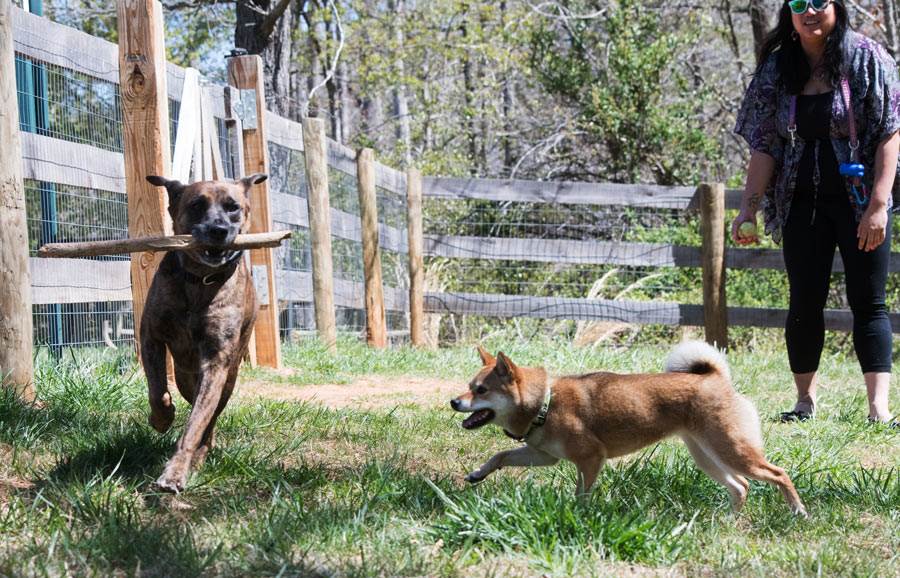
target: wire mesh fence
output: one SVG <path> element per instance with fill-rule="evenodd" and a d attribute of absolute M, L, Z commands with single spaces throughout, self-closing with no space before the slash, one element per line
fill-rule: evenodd
<path fill-rule="evenodd" d="M 130 256 L 122 255 L 48 262 L 34 258 L 38 247 L 46 243 L 121 239 L 128 236 L 128 200 L 125 193 L 123 115 L 118 83 L 118 49 L 115 45 L 17 10 L 14 15 L 15 70 L 21 133 L 35 135 L 22 145 L 27 177 L 25 189 L 30 252 L 33 273 L 35 342 L 57 355 L 64 347 L 116 347 L 133 340 L 133 319 L 130 299 Z M 271 192 L 292 199 L 285 212 L 273 212 L 275 229 L 292 229 L 294 237 L 276 252 L 277 269 L 287 297 L 279 303 L 281 335 L 285 340 L 315 329 L 311 285 L 311 246 L 305 207 L 307 187 L 302 146 L 292 147 L 270 141 Z M 339 329 L 361 334 L 365 328 L 363 270 L 358 195 L 354 151 L 336 145 L 329 147 L 336 156 L 330 169 L 332 210 L 340 216 L 333 230 L 334 271 L 340 294 L 335 310 Z M 408 249 L 405 245 L 406 218 L 402 192 L 385 185 L 377 190 L 380 223 L 395 242 L 381 251 L 385 284 L 391 292 L 387 314 L 389 332 L 408 333 L 407 303 L 396 296 L 408 290 Z M 212 107 L 215 143 L 221 155 L 224 176 L 231 179 L 241 174 L 242 141 L 234 123 L 226 120 L 225 90 L 201 81 L 201 98 Z M 186 79 L 183 69 L 167 66 L 170 145 L 173 154 L 181 116 L 180 90 Z"/>
<path fill-rule="evenodd" d="M 429 198 L 426 188 L 425 215 L 427 287 L 430 311 L 447 315 L 441 326 L 441 340 L 469 339 L 508 323 L 528 333 L 566 333 L 582 343 L 632 330 L 635 324 L 666 326 L 678 321 L 680 306 L 702 303 L 699 263 L 700 240 L 697 213 L 685 211 L 685 199 L 661 200 L 650 206 L 620 206 L 582 200 L 576 203 L 457 198 Z M 664 247 L 672 242 L 696 249 L 695 268 L 676 267 L 676 256 Z"/>

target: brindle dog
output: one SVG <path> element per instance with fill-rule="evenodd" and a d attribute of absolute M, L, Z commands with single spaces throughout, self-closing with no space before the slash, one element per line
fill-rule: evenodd
<path fill-rule="evenodd" d="M 157 176 L 147 176 L 149 183 L 167 188 L 175 234 L 190 234 L 205 247 L 198 250 L 169 252 L 161 263 L 148 292 L 140 330 L 142 363 L 148 380 L 151 425 L 162 434 L 169 429 L 174 419 L 175 406 L 167 387 L 165 354 L 168 347 L 174 360 L 176 384 L 181 395 L 193 406 L 184 431 L 177 443 L 176 450 L 156 483 L 158 489 L 177 493 L 185 488 L 190 469 L 201 465 L 213 443 L 215 421 L 231 397 L 241 361 L 245 355 L 258 307 L 254 286 L 241 251 L 226 250 L 238 234 L 249 228 L 249 192 L 252 186 L 265 180 L 267 175 L 255 174 L 235 182 L 209 181 L 187 185 Z"/>

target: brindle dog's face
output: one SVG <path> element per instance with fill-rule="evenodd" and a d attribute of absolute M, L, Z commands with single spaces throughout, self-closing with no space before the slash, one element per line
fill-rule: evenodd
<path fill-rule="evenodd" d="M 169 195 L 169 211 L 173 221 L 174 234 L 191 234 L 205 248 L 185 252 L 188 257 L 207 267 L 219 267 L 229 262 L 235 256 L 235 252 L 224 249 L 234 241 L 236 236 L 249 226 L 249 192 L 251 187 L 266 180 L 266 174 L 255 174 L 237 181 L 206 181 L 185 185 L 177 181 L 157 176 L 148 176 L 147 180 L 154 185 L 166 187 Z"/>

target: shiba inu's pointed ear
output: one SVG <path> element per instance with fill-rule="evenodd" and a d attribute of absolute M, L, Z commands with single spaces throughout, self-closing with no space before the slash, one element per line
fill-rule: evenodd
<path fill-rule="evenodd" d="M 496 374 L 501 377 L 513 377 L 519 368 L 512 362 L 512 360 L 501 351 L 497 353 L 495 370 Z"/>
<path fill-rule="evenodd" d="M 477 350 L 480 356 L 482 362 L 484 366 L 486 366 L 494 364 L 496 360 L 494 356 L 489 353 L 489 352 L 479 345 L 477 346 Z"/>

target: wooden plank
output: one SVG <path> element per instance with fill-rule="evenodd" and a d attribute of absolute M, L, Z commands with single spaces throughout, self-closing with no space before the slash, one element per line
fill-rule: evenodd
<path fill-rule="evenodd" d="M 203 126 L 203 157 L 205 162 L 208 153 L 211 166 L 210 179 L 222 181 L 226 179 L 225 172 L 225 167 L 222 163 L 222 152 L 219 148 L 219 134 L 216 125 L 216 121 L 213 115 L 213 96 L 209 86 L 201 87 L 200 105 L 202 113 L 201 118 Z"/>
<path fill-rule="evenodd" d="M 388 190 L 399 195 L 406 195 L 407 185 L 407 177 L 405 173 L 376 162 L 375 174 L 377 186 Z"/>
<path fill-rule="evenodd" d="M 599 205 L 619 205 L 637 207 L 651 207 L 683 210 L 690 204 L 695 192 L 694 187 L 676 187 L 636 184 L 591 183 L 462 178 L 430 177 L 423 180 L 424 188 L 423 194 L 427 197 L 449 200 L 474 199 L 497 201 Z"/>
<path fill-rule="evenodd" d="M 0 135 L 0 386 L 12 388 L 19 397 L 29 402 L 35 400 L 33 363 L 33 332 L 30 271 L 28 265 L 28 239 L 26 207 L 21 157 L 22 153 L 19 135 L 19 124 L 11 16 L 12 2 L 0 0 L 0 72 Z"/>
<path fill-rule="evenodd" d="M 407 209 L 408 241 L 409 249 L 408 256 L 409 270 L 410 338 L 413 346 L 424 346 L 426 342 L 424 332 L 425 291 L 424 284 L 424 252 L 423 229 L 422 176 L 418 169 L 410 168 L 407 172 Z"/>
<path fill-rule="evenodd" d="M 635 324 L 656 324 L 690 326 L 703 326 L 703 306 L 652 301 L 644 302 L 620 300 L 600 300 L 577 298 L 540 297 L 487 294 L 455 293 L 427 293 L 425 297 L 425 309 L 427 313 L 441 314 L 476 315 L 490 317 L 526 317 L 544 319 L 611 321 Z M 787 310 L 778 309 L 741 307 L 728 307 L 728 325 L 737 326 L 784 328 Z M 825 310 L 825 329 L 848 332 L 852 330 L 852 312 L 848 310 Z M 900 313 L 890 313 L 893 333 L 900 333 Z"/>
<path fill-rule="evenodd" d="M 662 302 L 550 297 L 518 296 L 494 294 L 447 293 L 425 293 L 425 313 L 472 315 L 479 315 L 491 317 L 524 317 L 546 319 L 601 320 L 640 324 L 688 325 L 698 325 L 702 323 L 702 306 Z"/>
<path fill-rule="evenodd" d="M 324 122 L 320 119 L 306 118 L 303 122 L 304 145 L 308 184 L 308 210 L 310 229 L 316 326 L 322 341 L 330 351 L 336 352 L 336 326 L 334 305 L 335 301 L 334 280 L 332 260 L 330 205 L 328 183 L 328 153 Z"/>
<path fill-rule="evenodd" d="M 268 145 L 266 126 L 265 94 L 262 61 L 258 55 L 232 57 L 228 59 L 228 76 L 230 85 L 243 90 L 256 90 L 256 128 L 243 127 L 244 169 L 246 174 L 269 173 Z M 268 288 L 268 301 L 261 304 L 255 327 L 258 363 L 264 366 L 278 368 L 282 366 L 281 346 L 278 326 L 279 322 L 278 303 L 273 249 L 251 250 L 251 260 L 255 277 L 265 274 L 265 279 L 255 279 L 259 283 L 265 283 Z M 272 231 L 272 223 L 267 181 L 253 187 L 251 191 L 251 232 L 258 233 Z"/>
<path fill-rule="evenodd" d="M 279 222 L 308 228 L 309 224 L 307 200 L 302 197 L 280 193 L 273 193 L 272 198 L 273 214 L 277 215 Z M 330 210 L 332 235 L 336 237 L 361 243 L 361 231 L 359 217 L 355 215 L 332 208 Z M 408 253 L 407 232 L 379 223 L 378 228 L 380 246 L 386 250 L 395 252 Z"/>
<path fill-rule="evenodd" d="M 121 104 L 123 119 L 124 160 L 128 198 L 129 235 L 136 237 L 171 234 L 172 228 L 167 211 L 168 198 L 165 189 L 152 185 L 144 179 L 148 175 L 170 175 L 169 124 L 162 8 L 158 0 L 119 0 L 118 5 L 118 20 Z M 164 255 L 156 253 L 144 253 L 133 256 L 131 261 L 133 305 L 136 345 L 140 346 L 140 328 L 145 299 L 157 267 Z"/>
<path fill-rule="evenodd" d="M 328 167 L 332 169 L 338 170 L 351 176 L 356 177 L 357 171 L 355 151 L 330 139 L 327 139 L 327 159 Z"/>
<path fill-rule="evenodd" d="M 366 313 L 366 340 L 369 347 L 382 348 L 387 347 L 387 332 L 382 275 L 381 252 L 379 245 L 378 209 L 376 192 L 374 151 L 369 148 L 362 148 L 357 154 L 358 193 L 360 208 L 360 215 L 363 256 L 365 305 Z"/>
<path fill-rule="evenodd" d="M 86 303 L 116 301 L 131 301 L 130 263 L 126 260 L 116 261 L 100 261 L 81 259 L 52 259 L 30 258 L 29 263 L 32 274 L 32 297 L 35 304 L 51 304 Z"/>
<path fill-rule="evenodd" d="M 280 298 L 285 301 L 314 302 L 312 272 L 279 269 L 276 274 Z M 336 306 L 357 309 L 363 309 L 365 305 L 364 300 L 364 287 L 363 283 L 334 278 L 334 302 Z M 389 311 L 405 312 L 408 307 L 408 300 L 405 290 L 384 286 L 385 309 Z"/>
<path fill-rule="evenodd" d="M 33 59 L 52 64 L 117 84 L 120 80 L 119 69 L 119 54 L 117 45 L 67 26 L 53 22 L 47 18 L 31 14 L 13 5 L 11 11 L 14 41 L 14 50 Z"/>
<path fill-rule="evenodd" d="M 246 176 L 244 170 L 245 162 L 244 155 L 243 140 L 242 136 L 243 132 L 242 123 L 234 108 L 236 102 L 239 98 L 239 91 L 233 87 L 228 86 L 224 88 L 224 98 L 225 116 L 226 124 L 234 130 L 234 134 L 238 135 L 234 143 L 234 177 L 238 179 Z"/>
<path fill-rule="evenodd" d="M 727 329 L 728 325 L 726 298 L 725 235 L 725 204 L 724 185 L 720 183 L 699 185 L 698 190 L 700 198 L 701 232 L 702 239 L 701 256 L 705 336 L 708 343 L 721 349 L 727 349 L 728 345 Z"/>
<path fill-rule="evenodd" d="M 303 152 L 303 144 L 302 125 L 294 121 L 284 118 L 273 113 L 269 112 L 266 119 L 269 140 L 287 148 Z"/>
<path fill-rule="evenodd" d="M 191 175 L 192 161 L 194 161 L 195 144 L 199 136 L 200 128 L 199 87 L 199 73 L 196 69 L 188 68 L 185 72 L 182 94 L 180 96 L 180 104 L 172 165 L 171 177 L 184 183 L 192 182 Z M 197 162 L 201 162 L 198 157 Z"/>
<path fill-rule="evenodd" d="M 101 149 L 85 144 L 65 141 L 33 133 L 21 132 L 23 176 L 28 179 L 120 193 L 125 193 L 125 177 L 124 158 L 122 154 Z"/>
<path fill-rule="evenodd" d="M 627 266 L 666 267 L 700 267 L 700 248 L 656 243 L 638 243 L 595 241 L 578 241 L 559 239 L 531 239 L 472 237 L 441 235 L 426 235 L 424 239 L 424 251 L 426 255 L 437 257 L 558 263 L 565 264 L 587 264 Z"/>
<path fill-rule="evenodd" d="M 603 265 L 661 267 L 700 267 L 700 248 L 665 244 L 594 241 L 577 241 L 558 239 L 479 237 L 444 235 L 424 235 L 424 250 L 426 256 L 451 258 Z M 778 249 L 748 249 L 726 248 L 725 259 L 727 269 L 761 269 L 784 270 L 782 250 Z M 889 263 L 889 273 L 900 273 L 900 253 L 894 252 Z M 842 259 L 836 251 L 832 271 L 844 272 Z"/>

